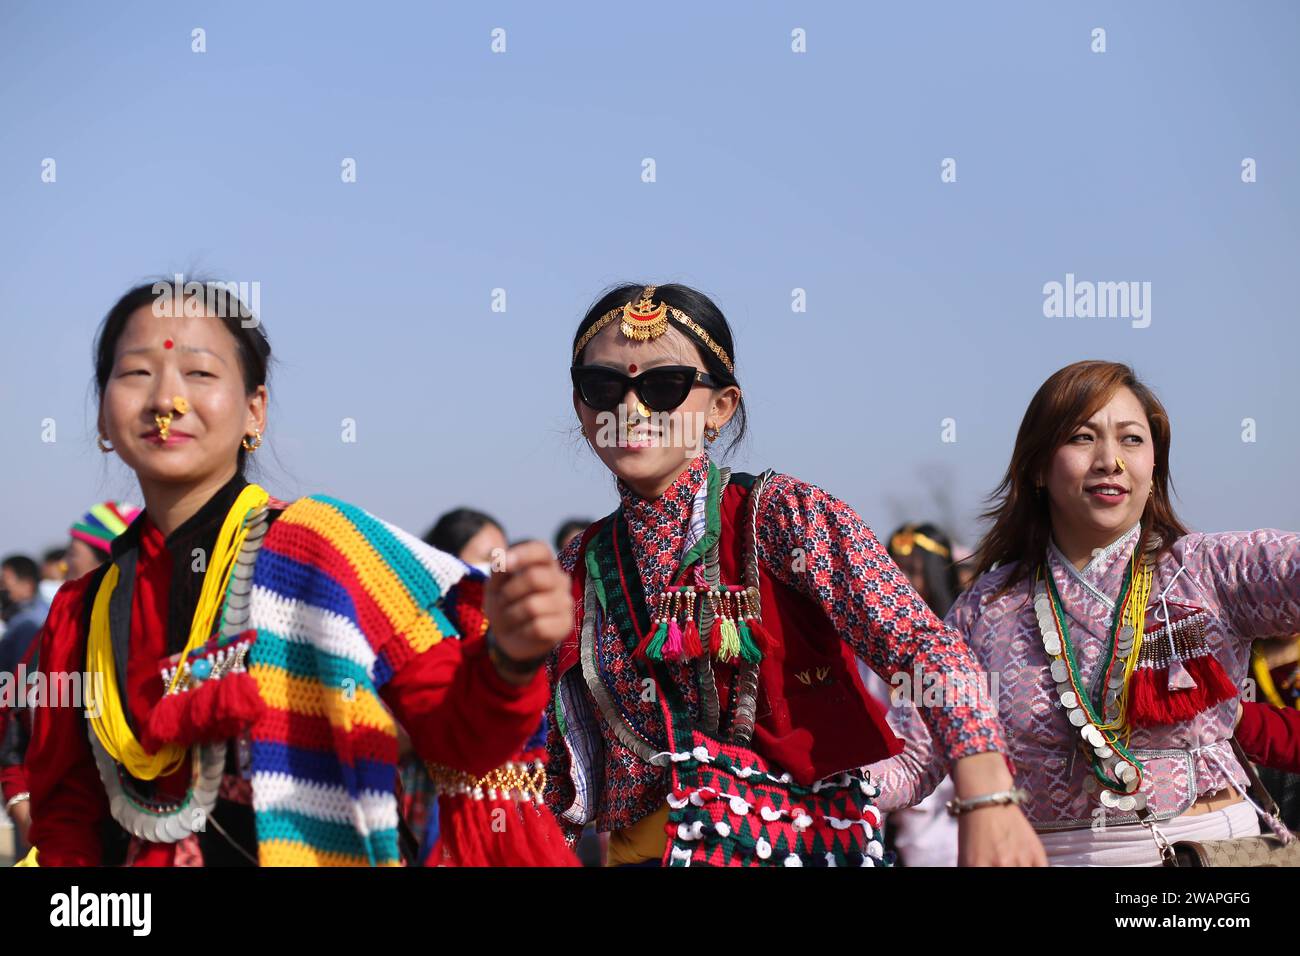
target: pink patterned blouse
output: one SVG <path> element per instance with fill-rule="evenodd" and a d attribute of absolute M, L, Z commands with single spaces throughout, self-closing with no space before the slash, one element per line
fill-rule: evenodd
<path fill-rule="evenodd" d="M 1083 786 L 1092 766 L 1081 751 L 1079 731 L 1070 724 L 1058 700 L 1034 609 L 1032 577 L 1002 595 L 995 594 L 1012 574 L 1013 564 L 985 573 L 953 606 L 946 621 L 962 633 L 984 667 L 998 676 L 998 709 L 1018 771 L 1016 783 L 1030 791 L 1025 813 L 1040 832 L 1093 826 L 1101 805 Z M 1203 627 L 1207 646 L 1234 685 L 1241 688 L 1247 676 L 1252 641 L 1300 632 L 1300 535 L 1273 530 L 1236 533 L 1192 533 L 1177 540 L 1154 565 L 1144 641 L 1171 642 L 1181 632 L 1164 629 L 1168 620 Z M 1128 746 L 1146 768 L 1141 789 L 1157 821 L 1183 814 L 1199 796 L 1225 789 L 1230 778 L 1243 787 L 1246 780 L 1230 746 L 1238 700 L 1230 699 L 1181 723 L 1135 729 Z M 1075 568 L 1052 543 L 1048 560 L 1077 650 L 1083 682 L 1095 687 L 1126 565 L 1141 531 L 1138 525 L 1096 556 L 1082 571 Z M 1104 811 L 1106 825 L 1136 823 L 1135 812 Z"/>

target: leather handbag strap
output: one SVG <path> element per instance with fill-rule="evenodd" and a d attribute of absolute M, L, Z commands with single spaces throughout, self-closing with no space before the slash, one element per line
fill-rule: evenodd
<path fill-rule="evenodd" d="M 1230 740 L 1235 756 L 1246 774 L 1250 789 L 1254 791 L 1260 803 L 1251 802 L 1269 827 L 1285 845 L 1290 843 L 1295 837 L 1282 821 L 1280 809 L 1271 793 L 1259 778 L 1252 762 L 1234 735 Z M 1238 789 L 1229 776 L 1229 783 L 1234 789 Z M 1249 801 L 1247 794 L 1242 793 L 1243 797 Z"/>

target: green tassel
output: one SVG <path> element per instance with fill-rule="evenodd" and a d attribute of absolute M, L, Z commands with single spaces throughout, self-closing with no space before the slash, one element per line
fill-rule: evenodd
<path fill-rule="evenodd" d="M 667 636 L 668 626 L 668 622 L 665 618 L 659 625 L 647 649 L 646 656 L 649 659 L 660 661 L 662 660 L 662 649 Z"/>
<path fill-rule="evenodd" d="M 729 618 L 723 617 L 721 624 L 721 639 L 718 659 L 723 662 L 730 662 L 740 655 L 741 651 L 740 639 L 734 622 Z"/>
<path fill-rule="evenodd" d="M 751 632 L 743 619 L 741 619 L 738 626 L 738 637 L 741 657 L 748 662 L 755 664 L 761 663 L 762 653 L 753 639 Z"/>

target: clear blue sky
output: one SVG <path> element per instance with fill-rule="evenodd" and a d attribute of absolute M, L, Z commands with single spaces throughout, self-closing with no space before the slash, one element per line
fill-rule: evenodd
<path fill-rule="evenodd" d="M 940 475 L 959 531 L 969 540 L 980 501 L 1001 476 L 1027 399 L 1052 370 L 1086 356 L 1128 360 L 1159 391 L 1174 419 L 1173 471 L 1183 517 L 1197 529 L 1299 528 L 1296 271 L 1300 223 L 1300 8 L 1291 3 L 443 3 L 4 3 L 0 8 L 0 440 L 0 551 L 58 544 L 71 520 L 95 499 L 139 496 L 128 473 L 95 451 L 90 386 L 92 332 L 113 300 L 136 280 L 193 268 L 262 286 L 262 316 L 279 359 L 262 478 L 274 494 L 329 491 L 421 534 L 440 510 L 466 503 L 499 514 L 511 537 L 548 536 L 561 517 L 610 509 L 613 482 L 572 431 L 567 347 L 582 309 L 607 285 L 622 280 L 687 281 L 714 295 L 733 323 L 753 431 L 735 466 L 786 470 L 844 497 L 883 535 L 900 519 L 937 513 L 927 476 Z M 1042 285 L 1066 277 L 1152 283 L 1150 328 L 1119 319 L 1044 318 Z M 340 182 L 343 158 L 356 158 L 358 182 Z M 358 442 L 340 441 L 342 418 L 357 420 Z M 1241 182 L 1242 158 L 1257 160 L 1258 182 Z M 807 313 L 790 311 L 793 288 L 807 289 Z M 944 158 L 957 159 L 957 182 L 939 181 Z M 642 158 L 657 160 L 657 182 L 641 182 Z M 207 53 L 190 52 L 193 28 L 206 30 Z M 1106 29 L 1106 53 L 1090 51 L 1092 28 Z M 806 29 L 807 53 L 791 52 L 792 29 Z M 41 183 L 43 159 L 57 161 L 57 183 Z M 957 442 L 940 441 L 943 418 L 956 419 Z M 1241 441 L 1242 419 L 1257 421 L 1257 442 Z M 40 441 L 44 418 L 56 420 L 57 442 Z M 496 287 L 507 290 L 507 312 L 490 311 Z M 506 53 L 490 51 L 495 27 L 506 30 Z"/>

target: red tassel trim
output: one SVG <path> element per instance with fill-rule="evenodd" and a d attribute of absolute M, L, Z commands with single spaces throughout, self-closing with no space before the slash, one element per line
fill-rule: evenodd
<path fill-rule="evenodd" d="M 485 793 L 481 800 L 470 794 L 442 794 L 439 798 L 439 840 L 428 856 L 428 865 L 463 867 L 522 866 L 532 867 L 575 867 L 581 864 L 567 845 L 564 835 L 550 810 L 537 802 L 518 800 L 499 792 L 494 800 Z M 515 758 L 517 762 L 531 763 L 538 755 L 532 754 Z"/>
<path fill-rule="evenodd" d="M 241 671 L 202 683 L 194 689 L 163 697 L 153 709 L 142 731 L 141 744 L 148 753 L 156 753 L 165 743 L 186 746 L 226 739 L 237 735 L 260 718 L 265 708 L 255 680 L 249 673 Z"/>
<path fill-rule="evenodd" d="M 751 637 L 763 656 L 768 657 L 776 642 L 758 617 L 750 617 L 747 622 Z"/>
<path fill-rule="evenodd" d="M 652 625 L 647 631 L 633 652 L 635 658 L 642 661 L 647 660 L 648 649 L 650 644 L 653 640 L 658 627 L 652 623 Z"/>
<path fill-rule="evenodd" d="M 1131 723 L 1136 726 L 1166 725 L 1185 721 L 1225 701 L 1237 696 L 1238 691 L 1213 655 L 1205 655 L 1181 661 L 1196 683 L 1196 687 L 1183 690 L 1168 690 L 1168 668 L 1139 668 L 1134 672 L 1129 689 L 1129 710 Z"/>
<path fill-rule="evenodd" d="M 696 622 L 691 618 L 687 622 L 683 630 L 682 644 L 684 657 L 688 659 L 695 659 L 703 656 L 704 652 Z"/>

